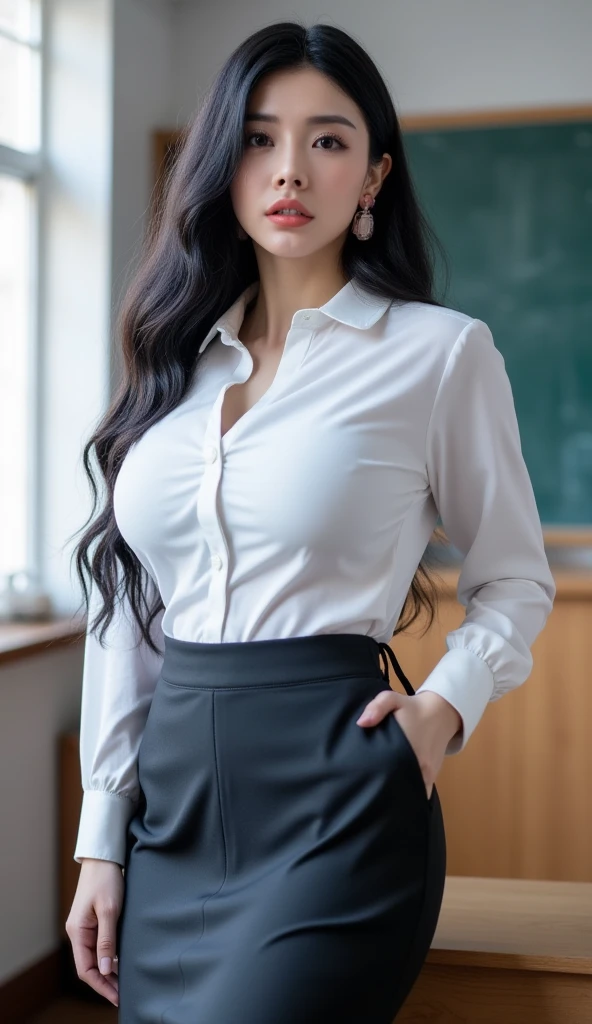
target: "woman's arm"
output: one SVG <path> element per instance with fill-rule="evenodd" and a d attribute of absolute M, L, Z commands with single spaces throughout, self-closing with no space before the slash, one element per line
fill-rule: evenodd
<path fill-rule="evenodd" d="M 426 437 L 426 460 L 430 486 L 447 536 L 464 557 L 457 590 L 458 599 L 467 609 L 462 624 L 446 636 L 447 651 L 415 694 L 438 693 L 461 715 L 462 727 L 446 746 L 446 754 L 455 754 L 464 748 L 488 704 L 525 682 L 534 664 L 530 649 L 552 609 L 556 588 L 546 555 L 540 521 L 531 482 L 522 454 L 512 392 L 503 357 L 494 344 L 489 327 L 476 318 L 464 327 L 450 354 L 437 393 Z"/>
<path fill-rule="evenodd" d="M 111 860 L 124 866 L 127 826 L 136 808 L 139 797 L 137 758 L 140 742 L 164 655 L 164 642 L 162 628 L 163 608 L 153 620 L 151 634 L 162 653 L 156 656 L 143 640 L 137 647 L 140 632 L 126 599 L 117 607 L 105 637 L 106 649 L 101 648 L 98 639 L 87 631 L 85 643 L 80 724 L 80 753 L 83 799 L 74 859 L 80 864 L 83 858 Z M 92 582 L 88 623 L 93 620 L 101 597 Z M 146 596 L 148 603 L 152 604 L 158 592 L 152 578 L 148 577 Z"/>

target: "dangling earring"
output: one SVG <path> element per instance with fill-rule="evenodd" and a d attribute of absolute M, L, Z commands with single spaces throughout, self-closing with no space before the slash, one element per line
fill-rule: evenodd
<path fill-rule="evenodd" d="M 369 209 L 374 205 L 375 201 L 371 195 L 367 193 L 362 198 L 361 205 L 364 207 L 355 214 L 352 225 L 352 231 L 359 240 L 367 240 L 372 236 L 374 225 L 374 219 L 372 214 Z"/>

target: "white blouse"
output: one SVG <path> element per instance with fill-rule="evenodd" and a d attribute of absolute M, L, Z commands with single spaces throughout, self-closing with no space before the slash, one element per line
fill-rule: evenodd
<path fill-rule="evenodd" d="M 120 532 L 149 574 L 150 600 L 157 585 L 165 607 L 153 623 L 153 636 L 163 653 L 163 633 L 184 640 L 215 643 L 354 632 L 390 641 L 412 580 L 440 514 L 447 537 L 463 556 L 457 598 L 467 608 L 463 625 L 447 634 L 447 651 L 418 689 L 438 692 L 458 710 L 464 727 L 448 744 L 447 755 L 462 751 L 488 704 L 527 680 L 532 668 L 531 646 L 551 611 L 555 592 L 530 479 L 523 459 L 511 388 L 503 359 L 486 324 L 463 313 L 421 302 L 401 303 L 375 297 L 350 281 L 320 308 L 299 309 L 293 316 L 276 376 L 266 393 L 221 437 L 221 406 L 228 386 L 249 379 L 254 363 L 248 348 L 237 338 L 248 302 L 257 294 L 258 282 L 248 287 L 205 336 L 193 383 L 181 404 L 150 428 L 128 452 L 115 482 L 114 509 Z M 74 860 L 91 857 L 124 863 L 126 829 L 140 798 L 136 764 L 140 740 L 163 659 L 141 643 L 128 606 L 122 606 L 111 623 L 106 651 L 86 632 L 80 738 L 83 802 Z M 90 622 L 97 597 L 91 588 Z"/>

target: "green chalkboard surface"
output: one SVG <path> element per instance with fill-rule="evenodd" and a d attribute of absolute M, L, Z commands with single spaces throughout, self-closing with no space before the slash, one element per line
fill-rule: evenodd
<path fill-rule="evenodd" d="M 589 526 L 592 522 L 592 116 L 590 120 L 487 127 L 403 130 L 404 143 L 418 195 L 427 216 L 449 254 L 450 282 L 445 304 L 487 322 L 504 359 L 514 395 L 524 457 L 531 476 L 541 520 L 545 526 Z"/>

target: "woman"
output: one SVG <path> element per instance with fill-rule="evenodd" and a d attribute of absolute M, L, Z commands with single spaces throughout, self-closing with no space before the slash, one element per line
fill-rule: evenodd
<path fill-rule="evenodd" d="M 191 127 L 119 319 L 125 367 L 121 387 L 83 454 L 92 483 L 88 452 L 94 447 L 107 488 L 106 505 L 78 545 L 77 566 L 89 607 L 84 666 L 81 749 L 84 796 L 75 858 L 83 867 L 67 925 L 79 976 L 117 1006 L 124 1024 L 326 1024 L 389 1024 L 404 1001 L 427 955 L 440 912 L 446 868 L 445 832 L 435 781 L 445 756 L 463 750 L 488 703 L 525 681 L 532 667 L 531 646 L 551 610 L 555 591 L 520 442 L 509 381 L 486 324 L 435 299 L 430 231 L 415 198 L 392 100 L 372 60 L 353 39 L 333 26 L 279 23 L 255 32 L 228 58 Z M 448 651 L 415 693 L 387 643 L 424 609 L 434 615 L 434 588 L 421 560 L 440 514 L 448 537 L 465 556 L 458 588 L 467 619 L 447 637 Z M 407 693 L 389 688 L 388 655 Z"/>

